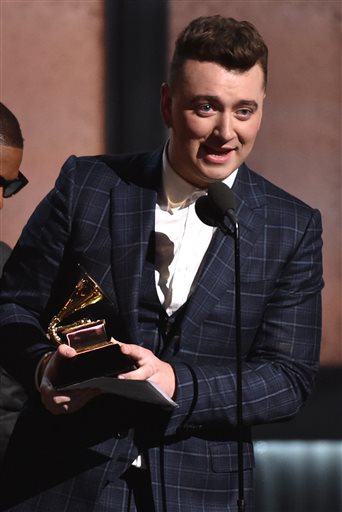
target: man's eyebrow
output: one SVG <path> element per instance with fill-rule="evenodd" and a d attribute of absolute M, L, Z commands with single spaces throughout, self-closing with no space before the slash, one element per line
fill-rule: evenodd
<path fill-rule="evenodd" d="M 219 101 L 219 97 L 217 96 L 212 95 L 200 94 L 201 95 L 197 95 L 192 98 L 193 101 Z"/>
<path fill-rule="evenodd" d="M 253 108 L 256 110 L 258 107 L 258 103 L 254 100 L 239 100 L 236 105 L 238 107 L 248 107 L 248 106 Z"/>
<path fill-rule="evenodd" d="M 201 101 L 215 102 L 219 102 L 221 101 L 219 97 L 215 95 L 210 95 L 200 94 L 202 95 L 197 95 L 193 97 L 192 102 Z M 251 107 L 256 110 L 258 109 L 258 104 L 255 100 L 241 99 L 236 103 L 235 107 L 239 108 L 240 107 Z"/>

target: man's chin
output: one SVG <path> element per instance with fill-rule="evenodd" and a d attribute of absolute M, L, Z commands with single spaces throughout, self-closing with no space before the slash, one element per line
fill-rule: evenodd
<path fill-rule="evenodd" d="M 231 162 L 229 165 L 220 165 L 214 164 L 216 165 L 205 163 L 201 168 L 201 174 L 205 176 L 208 182 L 215 181 L 221 181 L 228 177 L 231 174 L 238 168 L 239 164 Z"/>

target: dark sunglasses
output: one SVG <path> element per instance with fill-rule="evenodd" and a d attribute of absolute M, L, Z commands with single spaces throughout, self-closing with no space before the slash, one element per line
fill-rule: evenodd
<path fill-rule="evenodd" d="M 18 176 L 16 179 L 12 180 L 7 180 L 4 178 L 0 176 L 0 185 L 3 189 L 3 196 L 4 198 L 8 198 L 20 191 L 23 187 L 27 185 L 28 181 L 28 180 L 19 170 Z"/>

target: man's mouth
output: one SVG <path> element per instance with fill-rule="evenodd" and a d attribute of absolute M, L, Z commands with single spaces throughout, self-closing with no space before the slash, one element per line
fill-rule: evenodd
<path fill-rule="evenodd" d="M 235 148 L 213 148 L 202 144 L 201 149 L 201 156 L 207 161 L 211 163 L 225 163 L 231 158 L 231 154 L 237 149 Z"/>

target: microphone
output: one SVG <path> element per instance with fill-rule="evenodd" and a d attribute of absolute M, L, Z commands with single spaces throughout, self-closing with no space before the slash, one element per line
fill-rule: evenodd
<path fill-rule="evenodd" d="M 221 213 L 208 195 L 202 196 L 197 199 L 195 205 L 195 210 L 197 215 L 202 222 L 207 225 L 211 226 L 218 227 L 218 222 L 220 221 Z"/>
<path fill-rule="evenodd" d="M 217 209 L 224 217 L 226 214 L 234 225 L 237 221 L 235 213 L 235 198 L 234 194 L 230 188 L 222 182 L 212 182 L 208 187 L 208 195 L 209 197 L 215 205 Z"/>
<path fill-rule="evenodd" d="M 235 197 L 232 191 L 228 186 L 221 182 L 213 182 L 208 187 L 208 196 L 202 196 L 195 202 L 195 211 L 202 222 L 210 226 L 218 227 L 222 231 L 224 235 L 234 235 L 231 226 L 227 226 L 223 220 L 227 216 L 235 228 L 235 232 L 237 232 L 237 219 L 235 213 Z"/>
<path fill-rule="evenodd" d="M 238 498 L 237 503 L 239 512 L 245 512 L 244 485 L 243 444 L 243 420 L 242 371 L 241 327 L 241 308 L 240 275 L 240 248 L 239 225 L 237 217 L 235 213 L 235 197 L 233 192 L 228 186 L 221 182 L 213 182 L 208 187 L 208 195 L 199 197 L 195 204 L 195 211 L 201 221 L 210 226 L 218 227 L 224 235 L 231 235 L 234 239 L 235 271 L 235 310 L 236 344 L 236 378 L 237 382 L 236 393 L 236 404 L 237 426 L 238 437 L 237 441 L 238 453 Z M 224 221 L 227 216 L 233 226 L 227 226 Z"/>

